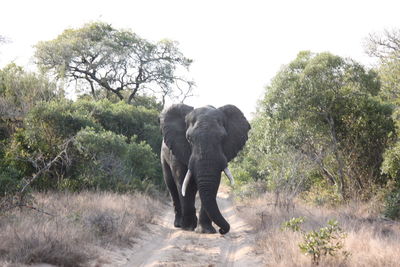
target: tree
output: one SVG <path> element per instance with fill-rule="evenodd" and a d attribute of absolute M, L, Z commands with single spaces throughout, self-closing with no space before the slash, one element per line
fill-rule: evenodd
<path fill-rule="evenodd" d="M 44 75 L 39 75 L 33 72 L 27 72 L 21 67 L 13 63 L 12 63 L 0 70 L 0 115 L 10 117 L 21 117 L 25 114 L 37 103 L 41 101 L 49 101 L 63 96 L 63 91 L 59 88 Z"/>
<path fill-rule="evenodd" d="M 396 29 L 391 31 L 386 30 L 381 33 L 370 34 L 366 41 L 365 48 L 367 53 L 371 56 L 379 59 L 378 71 L 381 78 L 382 86 L 382 95 L 384 98 L 393 102 L 397 102 L 400 95 L 400 29 Z"/>
<path fill-rule="evenodd" d="M 28 111 L 41 101 L 48 101 L 61 98 L 63 97 L 63 91 L 54 83 L 50 81 L 46 76 L 26 71 L 21 67 L 13 63 L 11 63 L 0 70 L 0 140 L 4 139 L 10 136 L 17 126 L 21 126 L 22 121 Z"/>
<path fill-rule="evenodd" d="M 276 169 L 284 176 L 294 172 L 301 173 L 301 177 L 318 175 L 337 188 L 343 199 L 350 196 L 350 188 L 355 193 L 366 192 L 370 185 L 382 181 L 380 166 L 382 162 L 382 153 L 388 141 L 388 134 L 394 132 L 394 126 L 391 118 L 392 110 L 390 106 L 380 101 L 377 97 L 379 90 L 379 81 L 376 73 L 366 70 L 359 64 L 349 59 L 345 59 L 328 53 L 315 54 L 308 52 L 300 52 L 296 59 L 281 69 L 266 89 L 266 94 L 260 105 L 255 127 L 249 141 L 259 151 L 269 158 L 269 165 Z M 296 168 L 287 163 L 289 158 L 293 158 Z M 288 157 L 295 154 L 299 156 Z"/>
<path fill-rule="evenodd" d="M 366 46 L 366 52 L 371 56 L 378 58 L 379 62 L 377 69 L 382 81 L 382 90 L 381 94 L 382 98 L 394 104 L 395 110 L 393 117 L 396 122 L 396 133 L 391 144 L 387 148 L 384 154 L 384 160 L 382 166 L 382 172 L 389 176 L 386 195 L 384 215 L 390 218 L 395 219 L 400 218 L 400 142 L 399 138 L 400 120 L 400 60 L 400 29 L 394 29 L 390 31 L 386 30 L 380 33 L 370 34 L 367 39 Z"/>
<path fill-rule="evenodd" d="M 104 89 L 107 94 L 115 95 L 121 100 L 126 99 L 129 104 L 140 93 L 150 92 L 159 95 L 164 103 L 166 97 L 186 99 L 191 94 L 193 82 L 177 75 L 183 69 L 188 69 L 192 61 L 184 56 L 179 50 L 176 42 L 164 40 L 154 43 L 146 40 L 129 30 L 116 30 L 111 25 L 101 22 L 88 23 L 78 29 L 67 29 L 54 40 L 39 42 L 36 46 L 35 57 L 40 68 L 44 71 L 50 71 L 60 78 L 66 78 L 70 81 L 75 81 L 78 87 L 89 88 L 92 95 L 95 99 L 99 96 L 99 91 Z M 130 92 L 125 96 L 126 91 Z"/>
<path fill-rule="evenodd" d="M 367 38 L 366 48 L 366 52 L 371 56 L 377 57 L 383 61 L 387 60 L 389 58 L 400 58 L 400 29 L 395 29 L 391 31 L 385 30 L 381 33 L 374 33 L 370 34 Z"/>

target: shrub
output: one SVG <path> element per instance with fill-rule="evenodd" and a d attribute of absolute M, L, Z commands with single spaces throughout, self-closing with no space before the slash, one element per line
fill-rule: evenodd
<path fill-rule="evenodd" d="M 302 232 L 304 242 L 300 243 L 299 246 L 300 250 L 306 255 L 310 255 L 312 260 L 312 264 L 319 265 L 321 258 L 327 256 L 327 255 L 334 256 L 343 248 L 344 242 L 346 235 L 338 225 L 338 222 L 335 220 L 329 220 L 326 227 L 323 227 L 318 230 L 307 232 L 301 229 L 300 225 L 304 222 L 305 218 L 304 217 L 294 218 L 282 224 L 282 228 L 286 228 L 290 229 L 295 232 Z M 350 254 L 345 251 L 341 251 L 346 258 Z"/>
<path fill-rule="evenodd" d="M 75 135 L 80 130 L 87 127 L 91 127 L 100 129 L 101 127 L 90 114 L 90 110 L 79 110 L 75 108 L 73 101 L 61 101 L 45 103 L 40 103 L 33 109 L 29 113 L 25 122 L 26 133 L 30 140 L 35 141 L 42 141 L 46 142 L 68 138 Z"/>
<path fill-rule="evenodd" d="M 302 193 L 302 198 L 307 202 L 316 206 L 327 206 L 334 207 L 342 203 L 341 197 L 338 192 L 336 186 L 328 184 L 326 180 L 316 179 L 311 186 L 309 190 Z"/>
<path fill-rule="evenodd" d="M 384 161 L 382 165 L 382 172 L 390 176 L 392 179 L 388 182 L 386 187 L 388 188 L 385 198 L 385 204 L 384 215 L 389 218 L 394 219 L 400 219 L 400 182 L 398 178 L 400 174 L 400 143 L 398 140 L 396 143 L 385 151 L 384 157 Z"/>
<path fill-rule="evenodd" d="M 142 180 L 150 179 L 154 179 L 156 181 L 160 181 L 161 177 L 161 167 L 157 155 L 152 150 L 150 146 L 146 142 L 143 141 L 139 142 L 133 142 L 129 144 L 127 148 L 127 152 L 125 162 L 130 174 L 134 177 L 138 177 Z M 136 140 L 136 138 L 133 139 Z"/>
<path fill-rule="evenodd" d="M 108 100 L 102 100 L 97 102 L 84 100 L 81 100 L 74 103 L 74 108 L 83 112 L 90 112 L 92 118 L 106 130 L 126 136 L 129 141 L 131 137 L 136 136 L 139 141 L 146 141 L 157 154 L 159 152 L 161 145 L 161 135 L 159 130 L 158 117 L 158 111 L 140 106 L 137 107 L 123 102 L 113 103 Z"/>
<path fill-rule="evenodd" d="M 395 188 L 397 189 L 394 189 L 388 193 L 387 194 L 385 201 L 384 215 L 389 218 L 392 219 L 400 219 L 400 188 Z"/>
<path fill-rule="evenodd" d="M 126 191 L 135 190 L 146 190 L 155 183 L 159 183 L 161 179 L 161 169 L 157 155 L 160 149 L 161 137 L 158 127 L 157 111 L 147 109 L 143 107 L 135 107 L 122 102 L 114 103 L 104 100 L 98 102 L 83 100 L 75 102 L 65 100 L 56 102 L 40 103 L 29 112 L 24 122 L 24 127 L 17 130 L 12 136 L 10 142 L 2 147 L 7 164 L 17 170 L 14 176 L 18 176 L 16 180 L 20 181 L 24 177 L 30 177 L 54 158 L 62 151 L 64 142 L 74 137 L 74 146 L 69 147 L 62 160 L 58 161 L 38 179 L 32 185 L 38 190 L 57 189 L 79 190 L 86 189 L 93 189 Z M 16 186 L 14 180 L 2 178 L 0 182 L 10 187 Z"/>
<path fill-rule="evenodd" d="M 11 166 L 0 166 L 0 198 L 10 194 L 14 193 L 20 189 L 20 182 L 21 172 Z"/>
<path fill-rule="evenodd" d="M 87 128 L 80 131 L 76 136 L 75 146 L 77 150 L 75 158 L 76 163 L 70 181 L 63 182 L 63 187 L 72 190 L 78 190 L 95 188 L 103 190 L 108 189 L 123 192 L 133 190 L 145 191 L 150 184 L 160 182 L 160 177 L 159 162 L 155 153 L 153 153 L 151 147 L 143 141 L 139 143 L 135 142 L 137 137 L 133 137 L 131 143 L 127 145 L 125 136 L 116 134 L 110 131 L 101 130 L 97 131 L 92 128 Z"/>

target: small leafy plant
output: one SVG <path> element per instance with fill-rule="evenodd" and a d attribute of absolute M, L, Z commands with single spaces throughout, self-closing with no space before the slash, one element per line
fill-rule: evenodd
<path fill-rule="evenodd" d="M 287 228 L 295 232 L 303 232 L 301 233 L 305 232 L 301 230 L 300 226 L 305 220 L 305 218 L 303 217 L 299 217 L 297 218 L 293 218 L 288 221 L 284 222 L 281 229 L 284 230 L 286 228 Z"/>
<path fill-rule="evenodd" d="M 347 236 L 345 232 L 338 226 L 338 222 L 335 220 L 330 220 L 327 222 L 327 226 L 323 227 L 318 230 L 307 232 L 301 229 L 301 224 L 305 221 L 305 217 L 300 217 L 296 218 L 293 218 L 287 221 L 282 224 L 282 229 L 289 229 L 295 232 L 300 232 L 303 236 L 303 242 L 298 245 L 302 253 L 306 255 L 310 255 L 312 260 L 312 264 L 319 265 L 322 257 L 328 255 L 332 256 L 336 256 L 338 252 L 342 249 L 344 244 L 344 240 Z M 346 258 L 350 255 L 348 251 L 342 251 L 343 256 Z"/>

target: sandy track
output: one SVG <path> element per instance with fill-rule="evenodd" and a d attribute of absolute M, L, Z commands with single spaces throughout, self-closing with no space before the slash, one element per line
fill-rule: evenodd
<path fill-rule="evenodd" d="M 156 224 L 149 226 L 150 233 L 142 236 L 132 248 L 128 248 L 120 251 L 115 251 L 115 253 L 107 264 L 102 266 L 212 266 L 262 266 L 261 257 L 254 252 L 254 236 L 252 229 L 240 218 L 236 214 L 229 196 L 226 192 L 219 192 L 217 200 L 218 204 L 223 215 L 231 225 L 231 231 L 227 234 L 223 236 L 219 234 L 201 234 L 196 232 L 184 231 L 173 227 L 173 222 L 174 216 L 172 207 L 168 207 L 163 215 Z"/>

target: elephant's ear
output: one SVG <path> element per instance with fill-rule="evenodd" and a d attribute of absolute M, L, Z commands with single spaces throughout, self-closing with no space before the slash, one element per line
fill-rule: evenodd
<path fill-rule="evenodd" d="M 247 120 L 243 114 L 236 106 L 232 105 L 226 105 L 219 108 L 225 115 L 226 118 L 225 123 L 225 127 L 227 132 L 227 136 L 223 142 L 223 148 L 225 155 L 227 158 L 228 162 L 232 160 L 243 147 L 248 139 L 248 132 L 251 127 Z"/>
<path fill-rule="evenodd" d="M 168 108 L 163 111 L 160 116 L 160 125 L 164 140 L 165 144 L 170 148 L 174 156 L 184 163 L 188 164 L 189 159 L 191 151 L 190 150 L 190 146 L 186 138 L 186 129 L 185 116 L 193 110 L 193 107 L 183 104 L 174 104 Z"/>

